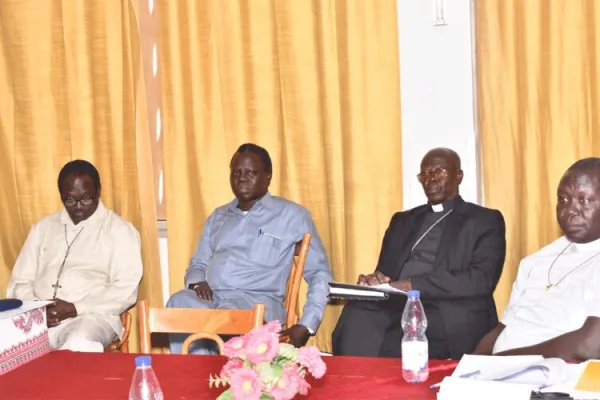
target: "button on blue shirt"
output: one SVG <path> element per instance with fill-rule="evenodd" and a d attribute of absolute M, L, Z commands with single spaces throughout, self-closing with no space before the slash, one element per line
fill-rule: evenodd
<path fill-rule="evenodd" d="M 302 240 L 304 233 L 313 234 L 305 264 L 304 277 L 309 286 L 307 301 L 299 323 L 315 332 L 320 325 L 328 299 L 329 288 L 328 284 L 333 279 L 325 251 L 308 210 L 297 204 L 282 198 L 267 194 L 246 213 L 238 209 L 238 199 L 216 209 L 207 220 L 200 240 L 195 251 L 185 277 L 186 288 L 193 283 L 207 281 L 216 298 L 251 297 L 255 303 L 265 303 L 267 315 L 282 321 L 285 319 L 284 301 L 296 243 Z"/>

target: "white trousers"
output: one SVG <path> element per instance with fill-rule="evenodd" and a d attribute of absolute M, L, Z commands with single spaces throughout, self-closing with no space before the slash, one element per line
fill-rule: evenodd
<path fill-rule="evenodd" d="M 83 352 L 103 352 L 105 347 L 111 344 L 117 336 L 113 329 L 104 319 L 102 315 L 83 315 L 61 321 L 61 324 L 55 327 L 49 328 L 49 339 L 51 348 L 59 350 L 67 350 Z"/>

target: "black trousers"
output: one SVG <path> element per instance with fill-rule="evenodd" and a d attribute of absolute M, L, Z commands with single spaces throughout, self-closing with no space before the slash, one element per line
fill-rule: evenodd
<path fill-rule="evenodd" d="M 344 308 L 332 336 L 333 355 L 375 357 L 402 357 L 401 347 L 403 332 L 401 325 L 401 319 L 406 297 L 393 296 L 389 299 L 384 301 L 354 301 L 347 304 Z M 443 318 L 438 308 L 433 304 L 424 303 L 424 307 L 428 321 L 428 327 L 426 333 L 429 346 L 429 359 L 450 359 L 450 354 L 443 324 Z"/>

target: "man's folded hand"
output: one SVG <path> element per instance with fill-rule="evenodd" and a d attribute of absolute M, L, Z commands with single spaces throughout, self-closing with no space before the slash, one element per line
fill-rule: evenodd
<path fill-rule="evenodd" d="M 47 325 L 49 328 L 54 327 L 60 325 L 60 322 L 68 318 L 73 318 L 77 316 L 77 312 L 76 308 L 73 303 L 68 302 L 61 299 L 53 299 L 53 303 L 46 305 L 47 321 Z"/>
<path fill-rule="evenodd" d="M 402 280 L 398 281 L 390 282 L 390 286 L 391 286 L 402 291 L 407 292 L 412 290 L 412 284 L 410 280 Z"/>
<path fill-rule="evenodd" d="M 371 286 L 388 283 L 392 280 L 380 271 L 375 271 L 374 273 L 366 275 L 360 274 L 357 284 L 367 286 Z"/>
<path fill-rule="evenodd" d="M 204 282 L 200 282 L 193 284 L 190 285 L 200 299 L 207 300 L 212 302 L 214 298 L 213 299 L 213 294 L 212 290 L 206 281 L 202 281 Z"/>

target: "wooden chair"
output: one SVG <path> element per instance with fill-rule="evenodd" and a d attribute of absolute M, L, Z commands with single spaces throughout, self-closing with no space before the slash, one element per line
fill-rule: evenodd
<path fill-rule="evenodd" d="M 286 297 L 284 303 L 287 314 L 286 322 L 283 328 L 284 330 L 298 323 L 299 317 L 298 303 L 299 297 L 299 290 L 303 275 L 305 263 L 312 235 L 308 233 L 305 233 L 302 241 L 297 243 L 296 246 L 290 274 L 287 285 Z"/>
<path fill-rule="evenodd" d="M 186 355 L 189 354 L 189 348 L 192 342 L 201 339 L 209 339 L 215 342 L 218 346 L 219 354 L 223 355 L 224 346 L 224 342 L 220 336 L 215 334 L 209 333 L 196 333 L 191 335 L 186 338 L 182 345 L 181 352 L 182 355 Z"/>
<path fill-rule="evenodd" d="M 131 327 L 132 318 L 131 314 L 126 310 L 120 317 L 122 324 L 124 328 L 124 332 L 121 338 L 115 339 L 112 344 L 105 348 L 104 352 L 117 352 L 128 353 L 129 349 L 128 344 Z"/>
<path fill-rule="evenodd" d="M 140 336 L 140 347 L 141 353 L 150 354 L 152 349 L 151 342 L 151 333 L 200 333 L 195 339 L 187 341 L 188 348 L 191 341 L 201 338 L 209 338 L 216 341 L 221 351 L 223 343 L 218 334 L 229 335 L 244 334 L 257 327 L 263 325 L 264 317 L 264 304 L 255 304 L 254 310 L 240 310 L 218 309 L 213 310 L 178 308 L 150 308 L 147 300 L 143 300 L 138 303 L 138 312 Z"/>

